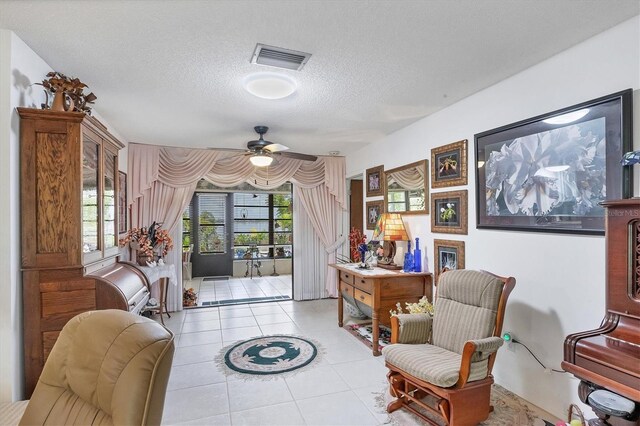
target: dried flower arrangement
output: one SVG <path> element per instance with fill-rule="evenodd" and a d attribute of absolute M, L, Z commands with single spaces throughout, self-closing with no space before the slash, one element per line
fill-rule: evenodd
<path fill-rule="evenodd" d="M 77 78 L 72 78 L 55 71 L 48 73 L 42 83 L 35 83 L 44 87 L 47 98 L 45 104 L 42 105 L 44 110 L 49 107 L 49 94 L 54 95 L 50 109 L 56 111 L 76 111 L 91 114 L 91 109 L 90 105 L 94 103 L 97 97 L 93 92 L 86 94 L 83 93 L 83 88 L 89 87 Z"/>
<path fill-rule="evenodd" d="M 183 292 L 183 306 L 188 307 L 197 305 L 197 292 L 196 294 L 193 288 L 188 288 L 190 289 L 184 289 Z"/>
<path fill-rule="evenodd" d="M 173 242 L 167 230 L 160 229 L 161 225 L 154 221 L 150 227 L 134 228 L 128 231 L 125 237 L 119 240 L 119 245 L 122 247 L 128 246 L 137 251 L 138 257 L 148 258 L 152 260 L 155 254 L 160 258 L 164 257 L 173 247 Z"/>
<path fill-rule="evenodd" d="M 426 313 L 433 317 L 434 309 L 432 304 L 428 300 L 426 296 L 424 296 L 416 303 L 405 303 L 406 309 L 408 314 L 421 313 Z M 400 302 L 396 303 L 397 311 L 391 309 L 390 311 L 391 316 L 396 316 L 404 313 Z"/>

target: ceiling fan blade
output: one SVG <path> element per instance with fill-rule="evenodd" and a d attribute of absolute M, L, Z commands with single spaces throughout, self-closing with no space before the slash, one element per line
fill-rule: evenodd
<path fill-rule="evenodd" d="M 286 152 L 275 152 L 275 154 L 285 157 L 303 160 L 308 161 L 316 161 L 318 157 L 313 155 L 304 154 L 292 152 L 288 152 L 284 151 Z"/>
<path fill-rule="evenodd" d="M 267 150 L 273 153 L 273 152 L 277 152 L 284 151 L 289 149 L 289 147 L 276 143 L 272 143 L 263 147 L 264 150 Z"/>

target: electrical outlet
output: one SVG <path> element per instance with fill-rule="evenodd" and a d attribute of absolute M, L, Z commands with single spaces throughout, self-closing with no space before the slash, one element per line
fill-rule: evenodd
<path fill-rule="evenodd" d="M 502 337 L 506 344 L 507 349 L 511 352 L 515 352 L 515 346 L 516 346 L 514 342 L 515 337 L 512 332 L 507 331 L 502 333 Z"/>

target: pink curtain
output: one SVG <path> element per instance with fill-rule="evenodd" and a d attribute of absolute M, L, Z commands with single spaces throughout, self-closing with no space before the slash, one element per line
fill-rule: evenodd
<path fill-rule="evenodd" d="M 260 189 L 273 189 L 290 180 L 299 189 L 306 211 L 313 218 L 314 229 L 328 251 L 333 250 L 329 257 L 329 263 L 335 262 L 335 252 L 337 241 L 337 215 L 347 208 L 345 168 L 344 157 L 320 157 L 313 163 L 279 156 L 276 166 L 265 168 L 254 168 L 242 153 L 214 150 L 165 147 L 130 143 L 128 163 L 128 188 L 132 219 L 132 227 L 148 226 L 154 221 L 163 223 L 163 227 L 173 234 L 177 232 L 183 212 L 189 203 L 199 180 L 204 178 L 219 186 L 230 187 L 246 182 Z M 170 309 L 181 309 L 181 288 L 167 299 Z M 335 274 L 327 274 L 326 290 L 330 296 L 337 296 Z M 303 269 L 306 259 L 294 259 Z M 179 279 L 182 268 L 176 263 Z"/>
<path fill-rule="evenodd" d="M 339 205 L 326 187 L 322 185 L 310 188 L 301 188 L 294 185 L 294 202 L 300 202 L 313 227 L 316 234 L 324 246 L 328 257 L 328 264 L 332 264 L 336 262 L 336 251 L 340 242 L 345 240 L 339 236 L 338 223 L 338 216 L 340 209 Z M 338 293 L 337 286 L 337 274 L 327 265 L 328 270 L 326 276 L 326 287 L 327 295 L 331 297 L 337 297 Z"/>

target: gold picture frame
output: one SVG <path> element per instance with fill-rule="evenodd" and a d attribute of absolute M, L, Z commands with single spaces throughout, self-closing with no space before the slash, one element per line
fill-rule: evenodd
<path fill-rule="evenodd" d="M 431 232 L 458 234 L 468 235 L 468 190 L 461 190 L 459 191 L 452 191 L 432 193 L 431 198 Z"/>
<path fill-rule="evenodd" d="M 377 220 L 380 214 L 384 213 L 384 200 L 379 200 L 375 201 L 366 201 L 366 216 L 365 220 L 366 224 L 366 230 L 374 230 L 377 222 Z"/>
<path fill-rule="evenodd" d="M 365 174 L 366 176 L 365 180 L 366 188 L 366 197 L 384 196 L 385 183 L 384 178 L 384 165 L 377 166 L 367 169 Z"/>
<path fill-rule="evenodd" d="M 432 188 L 438 188 L 467 185 L 468 181 L 468 155 L 467 150 L 468 140 L 464 139 L 459 141 L 435 148 L 431 149 L 431 184 Z"/>
<path fill-rule="evenodd" d="M 445 267 L 449 270 L 458 269 L 465 269 L 465 241 L 444 240 L 434 239 L 434 282 L 438 284 L 439 277 Z"/>

